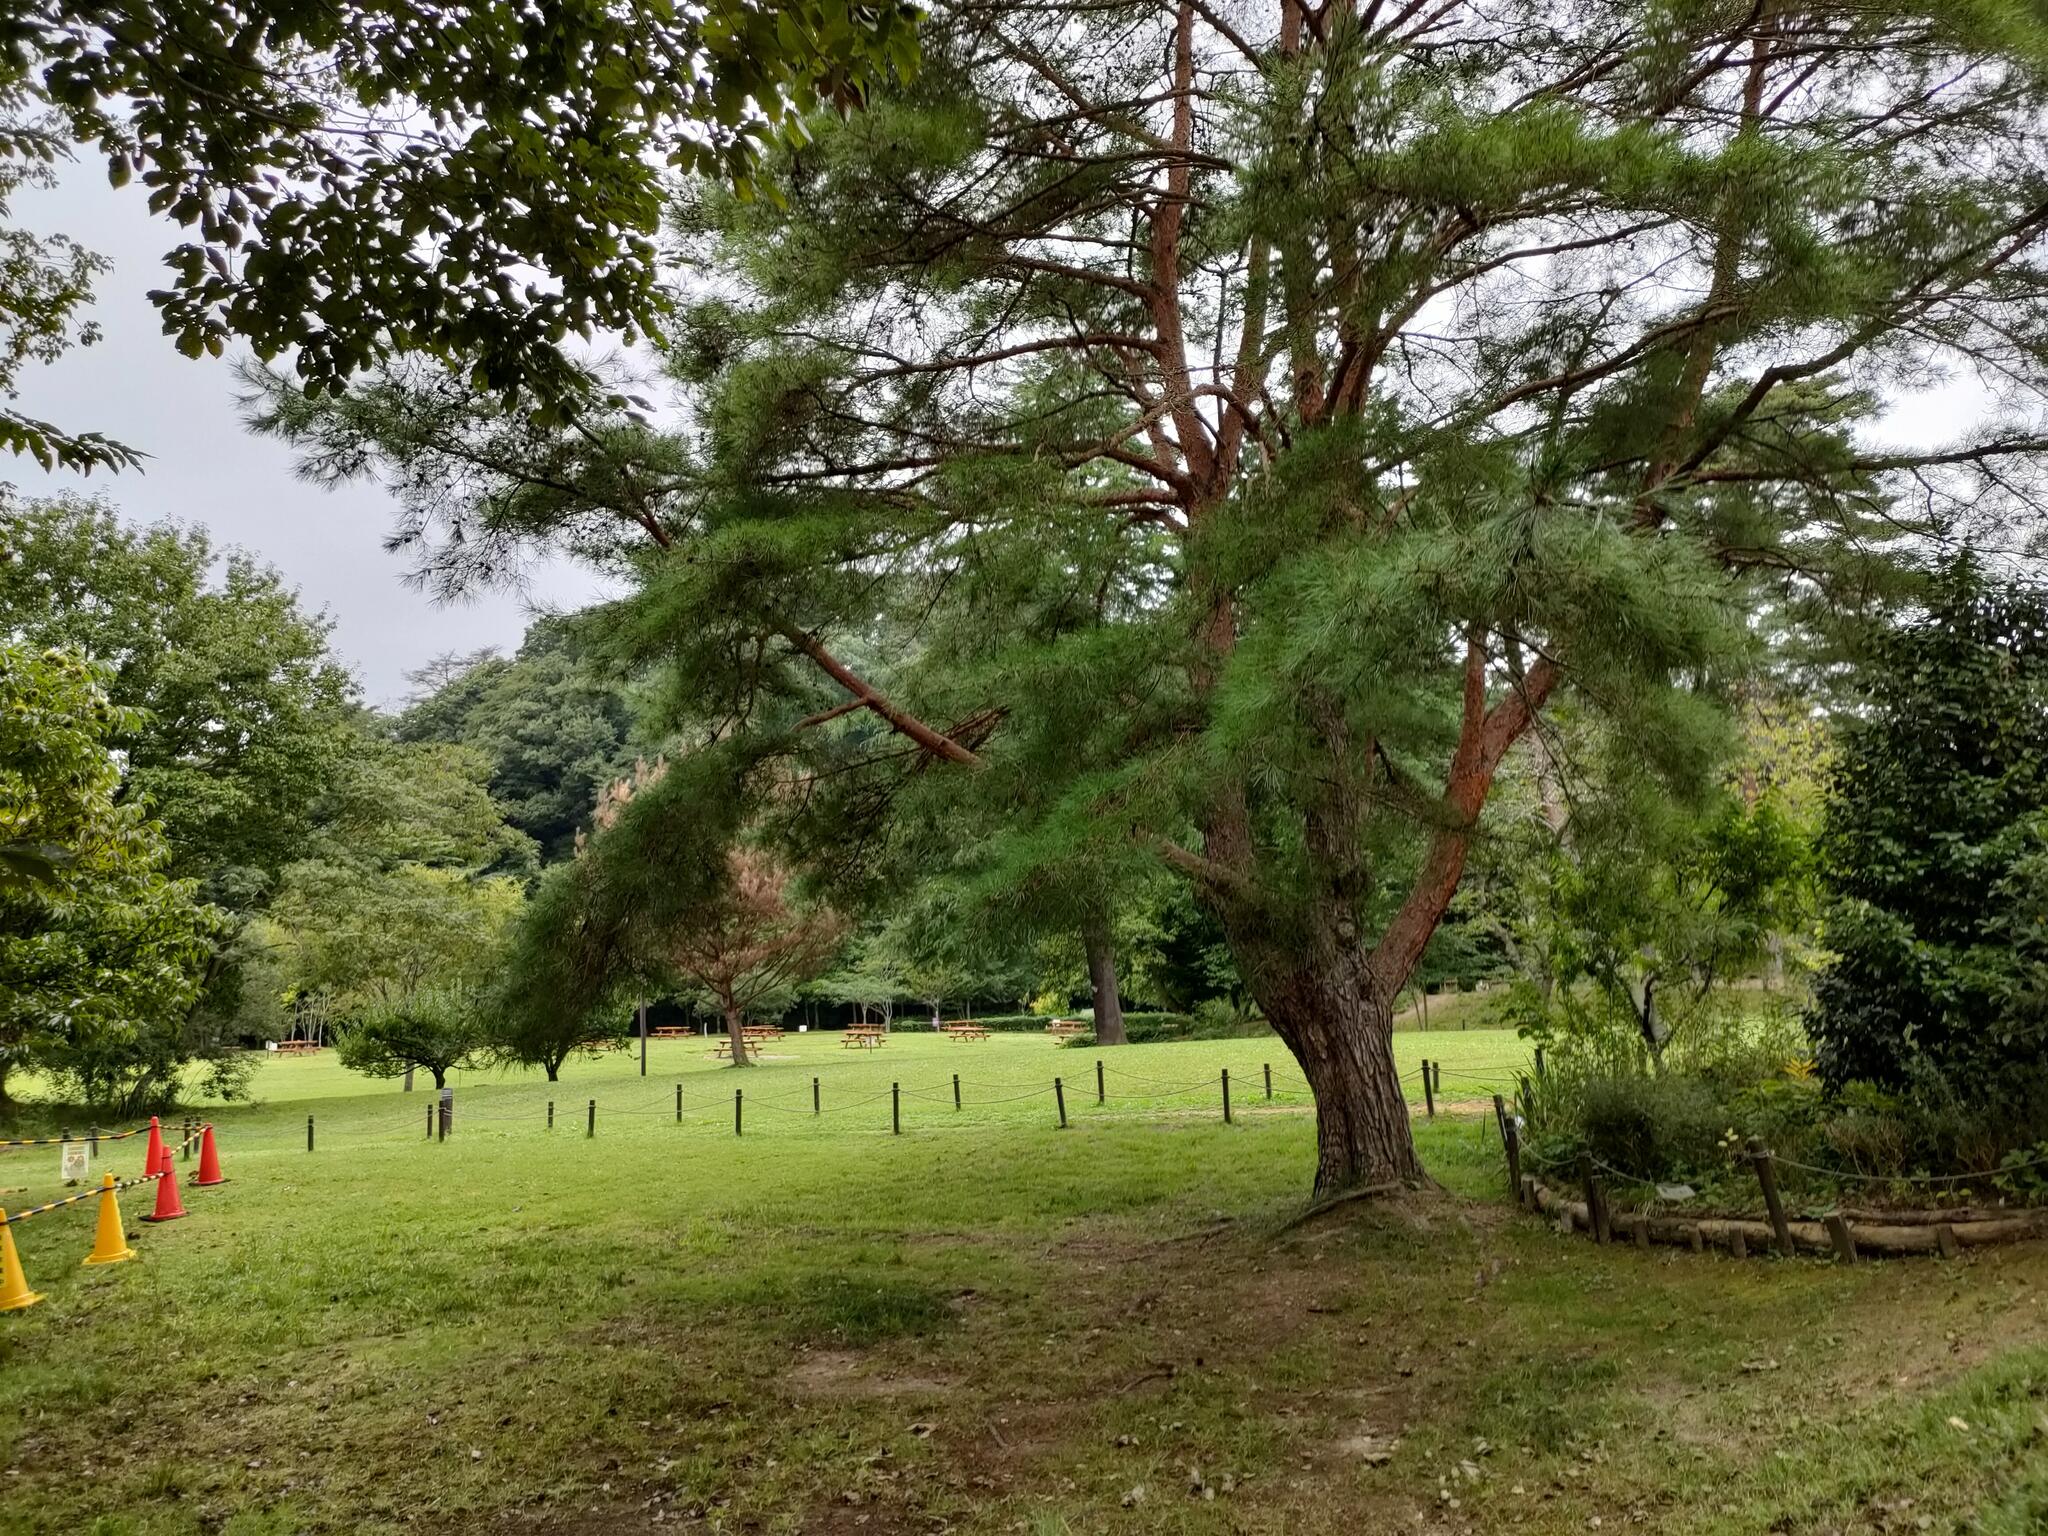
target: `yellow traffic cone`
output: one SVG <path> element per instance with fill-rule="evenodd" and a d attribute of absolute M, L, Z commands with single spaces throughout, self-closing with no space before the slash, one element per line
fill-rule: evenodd
<path fill-rule="evenodd" d="M 103 1178 L 98 1210 L 96 1239 L 92 1252 L 82 1261 L 85 1266 L 106 1265 L 134 1259 L 137 1255 L 126 1243 L 124 1228 L 117 1201 L 114 1176 L 108 1172 Z"/>
<path fill-rule="evenodd" d="M 6 1225 L 6 1212 L 0 1209 L 0 1312 L 24 1309 L 43 1299 L 40 1295 L 29 1291 L 17 1254 L 10 1227 Z"/>

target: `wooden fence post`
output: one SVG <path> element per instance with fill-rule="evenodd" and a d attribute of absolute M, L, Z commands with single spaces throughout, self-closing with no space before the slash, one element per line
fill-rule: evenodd
<path fill-rule="evenodd" d="M 734 1091 L 734 1127 L 736 1136 L 742 1135 L 743 1109 L 743 1090 L 737 1087 Z"/>
<path fill-rule="evenodd" d="M 434 1133 L 434 1123 L 435 1115 L 433 1106 L 429 1104 L 426 1108 L 425 1139 L 432 1140 Z"/>
<path fill-rule="evenodd" d="M 1791 1257 L 1794 1252 L 1793 1238 L 1776 1182 L 1773 1158 L 1758 1136 L 1746 1140 L 1746 1150 L 1759 1180 L 1778 1247 L 1784 1256 Z"/>
<path fill-rule="evenodd" d="M 1222 1105 L 1223 1115 L 1226 1124 L 1232 1123 L 1232 1117 L 1229 1073 L 1227 1067 L 1222 1069 L 1221 1074 Z"/>
<path fill-rule="evenodd" d="M 813 1100 L 814 1116 L 821 1113 L 819 1077 L 813 1076 Z"/>
<path fill-rule="evenodd" d="M 892 1081 L 892 1134 L 900 1135 L 900 1083 Z"/>
<path fill-rule="evenodd" d="M 1520 1200 L 1522 1187 L 1518 1133 L 1513 1121 L 1507 1117 L 1502 1095 L 1494 1094 L 1494 1105 L 1502 1133 L 1511 1187 Z"/>
<path fill-rule="evenodd" d="M 555 1114 L 555 1104 L 552 1099 L 547 1102 L 547 1129 L 551 1132 L 554 1126 Z"/>
<path fill-rule="evenodd" d="M 961 1109 L 961 1094 L 959 1073 L 952 1073 L 952 1080 L 953 1096 L 956 1112 Z"/>
<path fill-rule="evenodd" d="M 1104 1080 L 1104 1063 L 1098 1058 L 1095 1063 L 1095 1073 L 1097 1081 L 1098 1097 L 1098 1106 L 1106 1103 Z"/>
<path fill-rule="evenodd" d="M 1429 1060 L 1425 1058 L 1422 1062 L 1422 1083 L 1425 1094 L 1426 1117 L 1434 1119 L 1434 1094 Z"/>
<path fill-rule="evenodd" d="M 1055 1076 L 1054 1087 L 1058 1112 L 1059 1127 L 1063 1129 L 1067 1128 L 1067 1118 L 1064 1100 L 1063 1084 L 1061 1078 Z"/>
<path fill-rule="evenodd" d="M 307 1150 L 310 1154 L 314 1149 L 315 1140 L 314 1117 L 308 1114 L 307 1121 Z"/>
<path fill-rule="evenodd" d="M 1264 1063 L 1263 1066 L 1265 1098 L 1270 1101 L 1273 1097 L 1272 1086 L 1272 1075 L 1270 1063 Z"/>
<path fill-rule="evenodd" d="M 595 1118 L 595 1098 L 588 1100 L 587 1111 L 587 1138 L 594 1138 Z"/>
<path fill-rule="evenodd" d="M 680 1123 L 683 1111 L 683 1086 L 679 1081 L 675 1084 L 674 1105 L 675 1122 Z"/>
<path fill-rule="evenodd" d="M 1825 1223 L 1837 1255 L 1843 1263 L 1854 1264 L 1858 1257 L 1855 1241 L 1846 1219 L 1837 1211 L 1829 1215 Z"/>
<path fill-rule="evenodd" d="M 1596 1243 L 1605 1244 L 1610 1241 L 1611 1233 L 1604 1200 L 1604 1192 L 1600 1181 L 1594 1172 L 1590 1155 L 1582 1154 L 1580 1166 L 1581 1179 L 1587 1205 L 1589 1227 Z"/>

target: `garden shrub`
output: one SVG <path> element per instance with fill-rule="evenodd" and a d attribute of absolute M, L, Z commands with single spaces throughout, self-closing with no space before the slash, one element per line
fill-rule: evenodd
<path fill-rule="evenodd" d="M 1587 1079 L 1580 1089 L 1580 1126 L 1587 1152 L 1604 1163 L 1649 1180 L 1691 1177 L 1723 1160 L 1720 1139 L 1728 1127 L 1725 1106 L 1705 1079 L 1663 1073 L 1622 1078 L 1602 1076 Z"/>

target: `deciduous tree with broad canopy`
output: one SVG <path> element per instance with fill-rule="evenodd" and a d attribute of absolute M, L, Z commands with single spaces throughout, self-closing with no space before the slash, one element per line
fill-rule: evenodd
<path fill-rule="evenodd" d="M 666 436 L 625 418 L 563 433 L 403 379 L 327 408 L 278 395 L 267 418 L 327 474 L 382 461 L 408 493 L 404 527 L 431 575 L 457 585 L 544 539 L 631 563 L 640 589 L 613 617 L 621 658 L 667 664 L 686 720 L 723 765 L 677 813 L 698 825 L 773 826 L 791 847 L 884 877 L 898 840 L 970 803 L 990 810 L 992 859 L 1178 875 L 1219 923 L 1243 980 L 1315 1088 L 1321 1192 L 1421 1179 L 1390 1044 L 1394 1003 L 1456 892 L 1502 762 L 1568 691 L 1627 732 L 1647 769 L 1680 779 L 1709 774 L 1728 737 L 1720 696 L 1762 645 L 1888 593 L 1917 536 L 1946 537 L 1966 518 L 2004 539 L 2039 506 L 2048 194 L 2048 28 L 2021 3 L 1804 6 L 1525 0 L 1487 7 L 1142 0 L 1072 9 L 965 2 L 933 10 L 917 79 L 775 159 L 776 206 L 695 182 L 675 215 L 695 302 L 667 339 L 686 426 Z M 1904 413 L 1872 431 L 1886 391 L 1960 369 L 2018 386 L 1952 440 Z M 860 660 L 877 633 L 900 638 L 879 669 Z"/>
<path fill-rule="evenodd" d="M 23 0 L 0 17 L 0 221 L 17 186 L 47 181 L 53 164 L 83 147 L 102 157 L 114 188 L 140 181 L 150 208 L 191 233 L 167 254 L 168 280 L 150 294 L 178 348 L 194 359 L 242 339 L 264 359 L 286 354 L 308 390 L 339 389 L 361 368 L 409 352 L 460 365 L 479 386 L 561 417 L 587 404 L 587 376 L 563 345 L 570 335 L 649 329 L 664 307 L 654 259 L 664 163 L 718 175 L 748 193 L 763 143 L 797 127 L 805 108 L 859 102 L 878 76 L 915 67 L 915 10 L 897 0 L 670 3 L 666 0 L 551 0 L 544 6 L 293 0 Z M 16 365 L 93 335 L 73 320 L 103 262 L 73 243 L 0 224 L 0 400 L 11 394 Z M 136 463 L 127 447 L 0 407 L 0 448 L 79 470 Z"/>
<path fill-rule="evenodd" d="M 183 1070 L 196 1056 L 208 1059 L 214 1088 L 235 1089 L 240 1078 L 216 1040 L 195 1037 L 191 1017 L 215 945 L 227 924 L 225 914 L 198 901 L 193 881 L 169 877 L 171 854 L 161 828 L 139 804 L 119 799 L 120 773 L 109 739 L 135 724 L 133 713 L 109 701 L 105 672 L 80 656 L 0 641 L 0 1107 L 7 1106 L 6 1080 L 17 1068 L 38 1067 L 91 1103 L 130 1111 L 176 1098 Z"/>

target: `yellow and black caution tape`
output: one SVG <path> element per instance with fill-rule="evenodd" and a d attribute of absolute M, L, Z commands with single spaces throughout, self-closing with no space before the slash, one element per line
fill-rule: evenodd
<path fill-rule="evenodd" d="M 20 1211 L 8 1213 L 0 1221 L 0 1225 L 13 1225 L 40 1214 L 98 1197 L 107 1191 L 103 1183 L 73 1195 Z M 174 1171 L 167 1171 L 116 1181 L 112 1187 L 116 1191 L 127 1189 L 143 1183 L 149 1183 L 165 1177 L 175 1177 Z"/>
<path fill-rule="evenodd" d="M 0 1149 L 88 1142 L 94 1143 L 124 1140 L 146 1133 L 147 1125 L 124 1131 L 65 1135 L 53 1137 L 6 1139 L 0 1139 Z"/>

